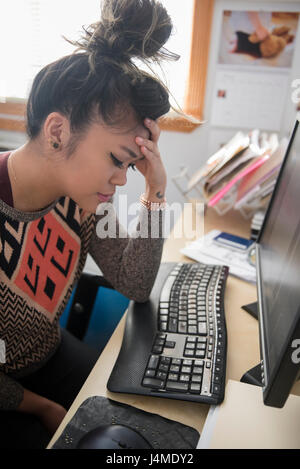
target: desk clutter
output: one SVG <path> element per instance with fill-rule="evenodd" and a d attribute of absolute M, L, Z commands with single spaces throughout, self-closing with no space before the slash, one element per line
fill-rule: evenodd
<path fill-rule="evenodd" d="M 190 427 L 169 419 L 164 418 L 158 415 L 143 411 L 129 405 L 121 403 L 99 396 L 94 396 L 85 400 L 80 406 L 73 417 L 68 424 L 61 435 L 51 448 L 54 449 L 76 449 L 84 436 L 100 425 L 106 426 L 119 425 L 123 425 L 139 433 L 149 444 L 154 449 L 195 449 L 200 437 L 198 431 Z M 123 447 L 118 449 L 132 449 Z"/>
<path fill-rule="evenodd" d="M 187 177 L 186 167 L 182 170 L 181 174 L 172 179 L 185 197 L 192 189 L 196 189 L 201 199 L 207 206 L 213 207 L 221 216 L 231 209 L 240 211 L 244 218 L 250 218 L 258 211 L 266 208 L 270 199 L 288 144 L 288 138 L 279 139 L 276 133 L 268 134 L 257 129 L 247 133 L 239 131 L 232 138 L 207 160 L 206 164 L 197 171 L 191 179 Z M 176 181 L 184 175 L 188 180 L 187 189 L 183 191 Z"/>
<path fill-rule="evenodd" d="M 225 265 L 229 267 L 229 274 L 254 284 L 256 283 L 256 268 L 254 263 L 251 263 L 250 253 L 250 249 L 243 251 L 227 245 L 217 244 L 214 240 L 222 233 L 218 230 L 212 230 L 204 236 L 188 244 L 180 250 L 181 253 L 190 258 L 200 263 L 207 264 Z"/>

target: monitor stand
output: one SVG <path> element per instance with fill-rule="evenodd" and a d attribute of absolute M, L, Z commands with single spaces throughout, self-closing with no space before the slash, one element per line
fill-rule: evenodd
<path fill-rule="evenodd" d="M 240 380 L 242 382 L 249 384 L 255 385 L 261 387 L 263 386 L 262 382 L 261 373 L 261 364 L 258 364 L 258 365 L 252 368 L 245 373 Z"/>
<path fill-rule="evenodd" d="M 262 387 L 263 385 L 261 379 L 261 364 L 258 364 L 258 365 L 252 368 L 245 373 L 239 381 L 244 382 L 248 384 L 251 384 Z M 254 302 L 249 304 L 242 306 L 242 310 L 243 309 L 254 317 L 254 318 L 258 319 L 258 302 Z M 298 380 L 300 380 L 300 376 L 299 374 Z"/>
<path fill-rule="evenodd" d="M 245 383 L 254 385 L 262 387 L 261 376 L 261 366 L 259 363 L 258 365 L 247 371 L 242 377 L 240 381 Z M 243 309 L 253 316 L 254 318 L 258 319 L 258 304 L 259 303 L 256 302 L 242 306 L 242 310 Z"/>
<path fill-rule="evenodd" d="M 258 304 L 259 303 L 256 302 L 252 303 L 242 306 L 242 310 L 243 309 L 250 314 L 255 318 L 258 319 Z"/>

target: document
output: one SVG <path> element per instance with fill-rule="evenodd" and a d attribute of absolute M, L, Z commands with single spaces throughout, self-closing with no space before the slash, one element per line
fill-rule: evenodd
<path fill-rule="evenodd" d="M 256 283 L 256 268 L 248 262 L 248 253 L 241 252 L 225 247 L 217 245 L 213 240 L 220 232 L 219 230 L 212 230 L 206 235 L 200 238 L 183 248 L 180 252 L 188 257 L 201 263 L 219 265 L 225 265 L 229 267 L 229 274 L 235 276 L 251 283 Z"/>

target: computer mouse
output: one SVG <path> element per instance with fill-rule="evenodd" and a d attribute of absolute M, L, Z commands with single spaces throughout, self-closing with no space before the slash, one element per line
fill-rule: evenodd
<path fill-rule="evenodd" d="M 81 438 L 77 445 L 77 449 L 150 449 L 152 448 L 148 441 L 136 431 L 124 425 L 114 424 L 112 425 L 102 425 L 90 431 Z"/>

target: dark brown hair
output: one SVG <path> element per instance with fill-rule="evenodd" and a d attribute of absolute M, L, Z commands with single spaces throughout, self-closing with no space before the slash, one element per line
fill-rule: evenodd
<path fill-rule="evenodd" d="M 163 6 L 155 0 L 103 0 L 100 21 L 85 28 L 83 37 L 78 41 L 65 40 L 78 47 L 73 54 L 64 57 L 44 67 L 34 79 L 27 105 L 27 131 L 29 138 L 33 139 L 37 137 L 47 116 L 52 112 L 57 111 L 69 118 L 72 133 L 79 135 L 84 132 L 93 120 L 100 117 L 105 124 L 115 126 L 121 123 L 132 109 L 138 122 L 142 122 L 145 117 L 156 119 L 170 110 L 168 91 L 158 78 L 147 73 L 138 67 L 134 60 L 138 59 L 144 62 L 157 61 L 163 58 L 177 59 L 178 55 L 168 52 L 163 46 L 170 36 L 172 29 L 171 19 Z"/>

